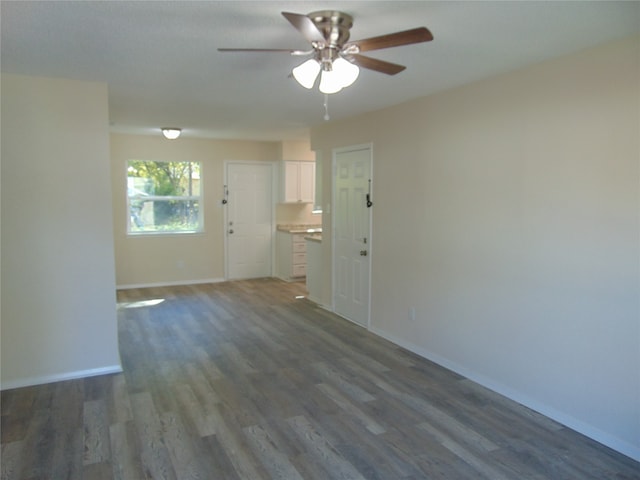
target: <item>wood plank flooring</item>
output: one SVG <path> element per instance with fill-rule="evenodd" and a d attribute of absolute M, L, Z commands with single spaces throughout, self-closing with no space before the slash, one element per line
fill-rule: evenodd
<path fill-rule="evenodd" d="M 124 373 L 11 390 L 2 392 L 2 456 L 1 479 L 221 479 L 323 479 L 491 479 L 640 479 L 640 464 L 472 382 L 400 348 L 295 296 L 304 293 L 303 284 L 263 279 L 216 284 L 118 291 L 119 336 Z"/>

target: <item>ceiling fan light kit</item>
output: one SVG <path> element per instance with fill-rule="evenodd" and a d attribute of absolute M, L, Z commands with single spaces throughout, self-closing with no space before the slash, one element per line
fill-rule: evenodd
<path fill-rule="evenodd" d="M 327 94 L 331 94 L 336 93 L 345 88 L 353 84 L 359 75 L 359 68 L 355 65 L 342 58 L 338 58 L 329 65 L 323 67 L 319 88 L 320 92 Z"/>
<path fill-rule="evenodd" d="M 223 52 L 285 52 L 295 56 L 313 55 L 312 57 L 293 69 L 292 75 L 300 85 L 307 89 L 312 89 L 320 75 L 319 89 L 324 95 L 336 93 L 353 84 L 358 77 L 361 67 L 389 75 L 394 75 L 404 70 L 404 66 L 361 55 L 362 52 L 430 41 L 434 38 L 429 30 L 423 27 L 350 42 L 350 29 L 353 25 L 353 17 L 340 11 L 324 10 L 305 15 L 287 12 L 282 12 L 283 16 L 299 31 L 312 46 L 312 50 L 308 51 L 285 49 L 227 48 L 218 48 Z"/>
<path fill-rule="evenodd" d="M 319 73 L 320 77 L 319 91 L 325 94 L 333 94 L 353 84 L 359 75 L 359 68 L 355 65 L 340 57 L 330 63 L 322 63 L 315 59 L 310 59 L 293 69 L 292 73 L 297 82 L 305 88 L 312 89 L 316 82 Z"/>

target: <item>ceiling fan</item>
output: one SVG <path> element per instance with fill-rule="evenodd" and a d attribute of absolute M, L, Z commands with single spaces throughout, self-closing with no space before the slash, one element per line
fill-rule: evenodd
<path fill-rule="evenodd" d="M 353 17 L 340 11 L 324 10 L 305 15 L 287 12 L 282 12 L 283 16 L 299 31 L 312 46 L 310 50 L 245 48 L 218 48 L 219 52 L 285 52 L 295 56 L 312 56 L 308 60 L 293 69 L 292 75 L 304 88 L 311 89 L 315 84 L 317 78 L 320 74 L 319 90 L 325 94 L 336 93 L 355 82 L 359 74 L 359 67 L 369 69 L 389 75 L 394 75 L 404 70 L 405 66 L 361 55 L 364 52 L 424 42 L 433 40 L 433 36 L 427 28 L 421 27 L 355 41 L 349 41 L 350 29 L 353 25 Z"/>

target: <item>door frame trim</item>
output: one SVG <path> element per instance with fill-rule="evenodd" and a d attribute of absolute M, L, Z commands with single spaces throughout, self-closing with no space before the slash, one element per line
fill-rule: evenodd
<path fill-rule="evenodd" d="M 222 200 L 226 198 L 225 186 L 228 186 L 228 165 L 271 165 L 271 257 L 270 276 L 273 276 L 274 270 L 276 249 L 275 248 L 276 216 L 276 203 L 278 196 L 278 163 L 274 161 L 244 160 L 223 160 L 223 184 L 221 188 L 221 197 L 219 205 L 223 209 L 222 222 L 222 228 L 224 256 L 223 264 L 224 272 L 224 281 L 229 281 L 229 255 L 227 230 L 228 220 L 228 209 L 226 204 L 222 204 Z"/>
<path fill-rule="evenodd" d="M 336 183 L 337 171 L 336 154 L 361 150 L 369 150 L 369 176 L 371 180 L 371 192 L 373 195 L 373 158 L 374 150 L 373 143 L 363 143 L 354 145 L 336 148 L 332 149 L 332 165 L 331 194 L 333 206 L 331 210 L 331 270 L 331 311 L 340 316 L 336 311 L 336 264 L 337 260 L 335 251 L 336 239 L 336 217 L 335 213 L 336 199 Z M 366 322 L 364 326 L 347 318 L 358 326 L 362 326 L 368 330 L 371 330 L 371 292 L 373 265 L 372 259 L 373 243 L 372 233 L 373 219 L 372 210 L 369 208 L 369 233 L 368 231 L 369 272 L 367 289 L 368 293 L 367 303 Z"/>

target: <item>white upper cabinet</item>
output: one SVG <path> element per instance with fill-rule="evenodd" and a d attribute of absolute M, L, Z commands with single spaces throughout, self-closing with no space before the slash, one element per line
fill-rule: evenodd
<path fill-rule="evenodd" d="M 285 203 L 313 203 L 315 199 L 315 162 L 299 161 L 284 161 L 282 171 L 283 175 L 282 182 L 282 196 L 281 201 Z"/>

